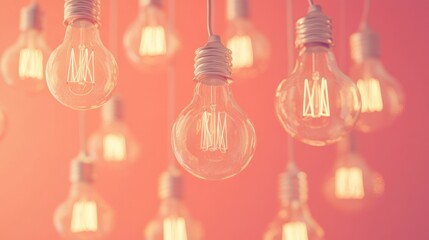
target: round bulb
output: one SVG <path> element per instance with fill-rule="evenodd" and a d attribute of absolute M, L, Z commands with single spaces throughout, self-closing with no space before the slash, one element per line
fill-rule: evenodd
<path fill-rule="evenodd" d="M 53 96 L 61 103 L 70 108 L 77 110 L 86 110 L 99 107 L 105 103 L 112 95 L 117 83 L 117 78 L 118 70 L 116 62 L 113 56 L 105 47 L 101 41 L 97 24 L 85 19 L 78 19 L 68 23 L 64 41 L 53 52 L 50 56 L 47 64 L 46 75 L 48 87 Z"/>
<path fill-rule="evenodd" d="M 331 32 L 329 19 L 321 13 L 320 9 L 316 6 L 311 8 L 308 16 L 298 21 L 298 35 L 297 42 L 301 49 L 295 69 L 289 77 L 281 82 L 277 89 L 275 103 L 277 115 L 285 130 L 295 138 L 307 144 L 315 146 L 322 146 L 333 143 L 339 140 L 354 127 L 360 113 L 361 103 L 357 86 L 351 79 L 341 72 L 336 63 L 335 58 L 330 49 L 331 41 L 330 36 Z M 313 21 L 318 21 L 322 24 L 312 24 Z"/>
<path fill-rule="evenodd" d="M 167 26 L 163 10 L 159 1 L 141 0 L 138 17 L 127 29 L 124 36 L 123 42 L 128 58 L 138 69 L 143 70 L 164 69 L 168 61 L 176 53 L 179 44 L 174 31 Z"/>

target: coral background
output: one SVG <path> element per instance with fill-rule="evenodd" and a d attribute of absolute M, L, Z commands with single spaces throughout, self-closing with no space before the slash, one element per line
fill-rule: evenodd
<path fill-rule="evenodd" d="M 381 35 L 382 59 L 388 71 L 400 81 L 406 94 L 406 107 L 402 116 L 391 126 L 373 134 L 358 135 L 360 151 L 371 166 L 385 176 L 386 192 L 378 204 L 357 214 L 345 214 L 334 209 L 324 198 L 322 185 L 335 159 L 335 147 L 317 148 L 296 143 L 296 153 L 299 166 L 308 173 L 310 192 L 309 204 L 314 217 L 324 229 L 328 240 L 372 240 L 429 239 L 426 220 L 429 213 L 428 173 L 429 165 L 429 113 L 427 105 L 429 78 L 427 73 L 429 49 L 428 13 L 429 3 L 423 0 L 373 0 L 370 19 L 371 26 Z M 185 201 L 193 216 L 204 224 L 206 240 L 261 239 L 268 224 L 275 216 L 279 206 L 277 195 L 277 177 L 287 163 L 286 149 L 287 137 L 276 118 L 273 105 L 274 93 L 279 81 L 287 75 L 286 20 L 286 1 L 264 1 L 250 0 L 252 20 L 255 26 L 269 38 L 272 48 L 272 56 L 269 69 L 257 78 L 234 84 L 233 89 L 236 99 L 253 121 L 258 135 L 257 149 L 254 159 L 244 172 L 229 180 L 218 182 L 209 182 L 197 179 L 185 173 L 186 189 Z M 6 112 L 8 119 L 8 132 L 0 144 L 0 240 L 47 240 L 60 239 L 53 226 L 52 217 L 54 210 L 65 198 L 69 189 L 68 174 L 70 161 L 78 153 L 78 113 L 64 107 L 55 101 L 48 91 L 36 96 L 28 96 L 0 84 L 0 105 Z M 115 210 L 116 225 L 109 239 L 132 240 L 142 239 L 142 232 L 147 222 L 157 214 L 159 203 L 157 192 L 158 177 L 167 167 L 170 146 L 167 113 L 167 73 L 139 73 L 127 60 L 122 46 L 118 46 L 118 61 L 120 69 L 118 92 L 123 96 L 126 106 L 126 122 L 138 138 L 142 151 L 140 159 L 132 168 L 120 170 L 98 169 L 96 187 Z M 177 112 L 190 102 L 193 91 L 193 64 L 194 50 L 207 42 L 205 1 L 177 0 L 177 30 L 181 38 L 182 48 L 178 54 L 175 108 Z M 340 65 L 346 73 L 349 65 L 348 36 L 357 29 L 362 10 L 362 1 L 332 0 L 318 0 L 327 15 L 333 19 L 334 27 L 335 52 L 341 61 Z M 17 40 L 20 8 L 29 2 L 22 0 L 2 0 L 0 11 L 0 52 Z M 63 0 L 39 0 L 46 14 L 46 39 L 52 49 L 62 41 L 65 29 L 62 24 L 63 12 Z M 118 41 L 120 45 L 125 28 L 137 15 L 137 0 L 117 1 L 119 6 Z M 214 1 L 215 32 L 223 33 L 225 29 L 225 1 Z M 108 45 L 109 21 L 109 1 L 102 1 L 102 22 L 101 31 L 104 42 Z M 88 128 L 91 133 L 99 125 L 99 110 L 89 112 Z M 295 20 L 307 12 L 307 0 L 295 1 Z M 346 2 L 345 19 L 340 16 L 340 1 Z M 341 20 L 346 32 L 340 33 Z"/>

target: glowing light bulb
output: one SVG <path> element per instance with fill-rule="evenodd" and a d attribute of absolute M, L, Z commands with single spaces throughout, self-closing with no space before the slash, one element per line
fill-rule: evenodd
<path fill-rule="evenodd" d="M 50 56 L 47 64 L 46 73 L 47 83 L 50 91 L 57 100 L 64 105 L 73 109 L 80 110 L 85 110 L 99 107 L 103 104 L 111 97 L 116 86 L 118 70 L 116 62 L 113 56 L 105 47 L 101 41 L 99 34 L 99 21 L 100 5 L 99 0 L 80 1 L 76 0 L 66 0 L 65 9 L 65 23 L 67 27 L 65 38 L 62 44 L 57 47 Z"/>
<path fill-rule="evenodd" d="M 281 82 L 276 93 L 276 109 L 277 115 L 285 130 L 295 138 L 307 144 L 315 146 L 323 146 L 338 141 L 354 127 L 360 113 L 361 103 L 357 86 L 345 75 L 337 67 L 334 56 L 330 49 L 331 43 L 331 29 L 330 20 L 321 12 L 320 7 L 315 5 L 310 7 L 308 15 L 297 22 L 297 44 L 302 48 L 295 68 L 291 76 Z M 313 21 L 321 23 L 313 25 Z"/>
<path fill-rule="evenodd" d="M 21 11 L 21 23 L 20 28 L 21 32 L 17 42 L 6 50 L 3 55 L 1 61 L 1 68 L 2 74 L 6 83 L 15 88 L 26 93 L 37 93 L 44 89 L 46 84 L 45 79 L 44 72 L 46 64 L 50 51 L 45 41 L 42 31 L 42 13 L 37 3 L 32 3 L 31 5 L 24 7 Z"/>
<path fill-rule="evenodd" d="M 242 171 L 248 164 L 253 156 L 256 142 L 255 130 L 250 120 L 237 104 L 232 95 L 228 82 L 230 71 L 230 51 L 221 44 L 218 36 L 212 36 L 207 45 L 197 51 L 195 77 L 197 82 L 192 102 L 182 111 L 175 122 L 172 132 L 172 143 L 174 152 L 180 164 L 193 175 L 203 179 L 218 180 L 231 177 Z"/>
<path fill-rule="evenodd" d="M 233 75 L 234 79 L 246 79 L 250 77 L 254 77 L 261 73 L 266 69 L 270 55 L 270 46 L 268 40 L 261 33 L 256 30 L 251 22 L 249 17 L 248 0 L 228 0 L 227 4 L 228 22 L 227 30 L 225 34 L 227 41 L 227 46 L 232 52 Z"/>
<path fill-rule="evenodd" d="M 202 239 L 202 229 L 200 224 L 191 218 L 188 211 L 181 201 L 182 197 L 182 179 L 179 172 L 176 170 L 164 173 L 161 177 L 160 188 L 160 197 L 162 200 L 160 210 L 158 216 L 148 224 L 144 232 L 144 239 L 149 240 L 197 240 Z"/>
<path fill-rule="evenodd" d="M 347 137 L 338 144 L 338 158 L 331 175 L 326 183 L 325 192 L 332 205 L 342 211 L 351 212 L 358 211 L 373 204 L 384 192 L 384 181 L 381 175 L 375 172 L 366 164 L 364 160 L 356 151 L 353 143 L 352 137 Z"/>
<path fill-rule="evenodd" d="M 307 185 L 306 174 L 302 172 L 292 163 L 288 165 L 288 170 L 284 173 L 280 175 L 280 198 L 282 205 L 277 217 L 270 225 L 264 236 L 263 240 L 322 240 L 324 234 L 321 228 L 311 216 L 307 204 Z"/>
<path fill-rule="evenodd" d="M 385 69 L 379 58 L 379 48 L 378 35 L 366 26 L 359 31 L 353 34 L 350 39 L 352 55 L 354 61 L 354 65 L 351 69 L 350 76 L 356 82 L 359 89 L 362 101 L 362 108 L 360 117 L 356 125 L 356 129 L 363 132 L 371 132 L 389 124 L 402 113 L 404 104 L 404 95 L 400 85 Z"/>
<path fill-rule="evenodd" d="M 54 214 L 54 224 L 56 229 L 64 239 L 89 240 L 100 239 L 104 238 L 111 230 L 113 226 L 113 211 L 110 206 L 106 203 L 92 186 L 93 180 L 92 173 L 94 165 L 81 156 L 80 156 L 72 161 L 70 178 L 72 183 L 68 198 L 57 208 Z"/>
<path fill-rule="evenodd" d="M 176 52 L 178 48 L 178 41 L 173 29 L 168 29 L 162 7 L 162 0 L 140 0 L 140 5 L 139 14 L 136 20 L 128 28 L 124 36 L 123 43 L 128 57 L 140 70 L 153 70 L 154 67 L 159 67 L 160 70 Z"/>
<path fill-rule="evenodd" d="M 123 117 L 122 109 L 123 107 L 121 99 L 118 97 L 114 97 L 106 103 L 102 108 L 102 125 L 100 129 L 91 136 L 88 142 L 88 148 L 91 156 L 98 162 L 106 164 L 111 164 L 116 166 L 121 165 L 126 166 L 135 161 L 139 153 L 139 148 L 137 142 L 125 123 L 122 121 Z"/>

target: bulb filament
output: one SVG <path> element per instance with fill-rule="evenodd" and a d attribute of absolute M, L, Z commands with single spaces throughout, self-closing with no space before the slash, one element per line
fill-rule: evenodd
<path fill-rule="evenodd" d="M 187 240 L 187 234 L 185 221 L 183 218 L 179 217 L 180 218 L 165 218 L 163 222 L 163 228 L 164 240 Z"/>
<path fill-rule="evenodd" d="M 40 80 L 44 79 L 43 78 L 43 70 L 44 72 L 43 63 L 43 56 L 42 51 L 38 49 L 29 48 L 25 48 L 20 51 L 19 60 L 19 77 L 23 79 L 28 78 L 32 78 Z"/>
<path fill-rule="evenodd" d="M 212 152 L 217 150 L 224 153 L 228 150 L 227 133 L 227 112 L 216 112 L 216 105 L 210 105 L 210 111 L 205 111 L 202 113 L 201 126 L 201 139 L 200 146 L 201 150 L 206 151 L 210 151 Z"/>
<path fill-rule="evenodd" d="M 95 57 L 93 49 L 91 51 L 84 45 L 80 43 L 79 48 L 78 59 L 76 59 L 75 49 L 73 47 L 71 50 L 67 79 L 67 83 L 69 84 L 69 89 L 74 93 L 78 95 L 85 95 L 91 92 L 94 86 L 95 82 L 95 63 L 94 65 Z"/>
<path fill-rule="evenodd" d="M 328 92 L 327 80 L 323 77 L 320 79 L 318 71 L 313 74 L 312 80 L 309 84 L 309 80 L 306 78 L 304 82 L 304 88 L 303 111 L 303 117 L 319 118 L 322 117 L 329 117 L 330 115 L 329 97 Z"/>
<path fill-rule="evenodd" d="M 167 51 L 166 42 L 165 29 L 161 26 L 151 26 L 147 27 L 142 30 L 140 46 L 139 51 L 140 56 L 152 56 L 165 55 Z"/>
<path fill-rule="evenodd" d="M 293 222 L 292 222 L 284 224 L 282 230 L 282 240 L 308 240 L 307 228 L 305 224 L 305 223 L 297 221 Z"/>
<path fill-rule="evenodd" d="M 98 227 L 98 223 L 97 208 L 96 203 L 93 201 L 80 200 L 82 201 L 76 202 L 73 206 L 72 216 L 71 223 L 71 232 L 75 233 L 86 232 L 93 232 L 97 231 Z"/>
<path fill-rule="evenodd" d="M 110 162 L 119 162 L 125 160 L 127 154 L 126 153 L 126 140 L 124 136 L 119 134 L 108 134 L 104 137 L 103 142 L 103 152 L 104 160 Z"/>
<path fill-rule="evenodd" d="M 362 104 L 362 108 L 361 111 L 364 112 L 381 112 L 383 109 L 383 103 L 380 84 L 379 81 L 373 78 L 367 78 L 365 79 L 360 79 L 357 81 L 357 85 L 361 95 Z"/>
<path fill-rule="evenodd" d="M 232 52 L 232 62 L 233 68 L 245 68 L 252 67 L 253 63 L 253 53 L 252 42 L 250 37 L 246 35 L 242 36 L 235 36 L 230 39 L 227 44 L 227 46 Z"/>
<path fill-rule="evenodd" d="M 350 168 L 340 168 L 336 170 L 335 177 L 335 196 L 340 199 L 363 199 L 365 195 L 364 191 L 363 174 L 361 169 L 356 167 Z"/>

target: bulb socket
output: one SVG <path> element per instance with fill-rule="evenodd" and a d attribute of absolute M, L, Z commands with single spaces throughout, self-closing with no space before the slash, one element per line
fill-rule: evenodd
<path fill-rule="evenodd" d="M 73 183 L 92 183 L 94 180 L 94 165 L 92 160 L 85 156 L 81 155 L 71 161 L 70 170 L 70 181 Z"/>
<path fill-rule="evenodd" d="M 350 38 L 351 56 L 356 63 L 360 63 L 367 59 L 374 58 L 379 58 L 379 41 L 378 34 L 373 31 L 368 27 L 364 27 L 359 31 L 352 34 Z"/>
<path fill-rule="evenodd" d="M 139 3 L 141 7 L 142 7 L 146 6 L 151 5 L 155 6 L 160 7 L 162 6 L 163 0 L 139 0 Z"/>
<path fill-rule="evenodd" d="M 100 25 L 100 0 L 65 0 L 64 9 L 64 24 L 67 25 L 77 20 L 86 20 L 98 25 Z"/>
<path fill-rule="evenodd" d="M 322 11 L 320 5 L 311 5 L 308 12 L 305 17 L 299 19 L 296 24 L 296 47 L 302 47 L 311 44 L 319 44 L 324 45 L 330 47 L 333 45 L 332 36 L 332 26 L 331 21 Z"/>
<path fill-rule="evenodd" d="M 295 164 L 291 163 L 293 164 L 289 164 L 288 170 L 279 175 L 279 197 L 280 201 L 284 204 L 294 204 L 296 203 L 301 204 L 307 202 L 308 196 L 307 178 L 306 174 L 298 169 Z"/>
<path fill-rule="evenodd" d="M 160 178 L 159 187 L 159 195 L 160 199 L 166 199 L 170 198 L 177 199 L 181 199 L 183 196 L 183 179 L 180 172 L 176 169 L 174 168 L 161 174 Z"/>
<path fill-rule="evenodd" d="M 227 3 L 227 18 L 228 20 L 232 20 L 241 18 L 245 19 L 249 18 L 249 4 L 248 0 L 228 0 Z"/>
<path fill-rule="evenodd" d="M 107 103 L 105 103 L 101 109 L 101 117 L 103 122 L 106 123 L 117 121 L 119 121 L 123 119 L 123 103 L 121 98 L 117 96 L 113 96 Z"/>
<path fill-rule="evenodd" d="M 41 10 L 40 6 L 35 2 L 31 4 L 22 8 L 21 10 L 20 19 L 20 29 L 21 31 L 32 30 L 36 30 L 40 31 L 44 28 L 42 23 L 43 19 L 43 13 Z"/>

